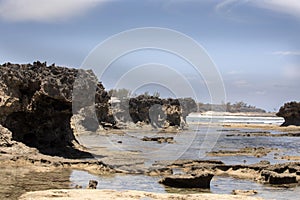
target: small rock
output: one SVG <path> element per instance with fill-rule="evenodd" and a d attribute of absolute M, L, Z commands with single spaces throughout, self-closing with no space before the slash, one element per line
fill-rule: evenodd
<path fill-rule="evenodd" d="M 174 143 L 174 138 L 172 137 L 150 137 L 144 136 L 146 137 L 142 138 L 142 141 L 155 141 L 159 143 Z"/>
<path fill-rule="evenodd" d="M 235 195 L 242 195 L 249 196 L 254 195 L 258 193 L 256 190 L 232 190 L 232 194 Z"/>
<path fill-rule="evenodd" d="M 203 172 L 205 173 L 194 175 L 172 175 L 165 177 L 161 180 L 158 182 L 171 187 L 182 188 L 210 188 L 210 182 L 212 178 L 214 175 L 210 173 L 207 173 Z"/>
<path fill-rule="evenodd" d="M 270 162 L 266 160 L 262 160 L 257 164 L 266 165 L 270 165 Z"/>
<path fill-rule="evenodd" d="M 284 184 L 288 184 L 297 183 L 297 179 L 295 175 L 287 174 L 281 174 L 271 171 L 264 170 L 261 172 L 261 176 L 264 177 L 264 181 L 268 182 L 268 183 L 277 185 Z"/>
<path fill-rule="evenodd" d="M 283 174 L 271 173 L 270 177 L 269 178 L 269 183 L 272 184 L 288 184 L 297 183 L 297 181 L 296 176 L 288 174 Z"/>
<path fill-rule="evenodd" d="M 91 180 L 90 179 L 89 184 L 87 188 L 88 189 L 96 189 L 98 182 L 95 180 Z"/>

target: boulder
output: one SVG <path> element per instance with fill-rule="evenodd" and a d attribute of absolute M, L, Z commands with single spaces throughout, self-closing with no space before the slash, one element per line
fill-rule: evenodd
<path fill-rule="evenodd" d="M 298 102 L 292 101 L 294 102 L 285 103 L 280 109 L 278 113 L 275 114 L 279 117 L 283 117 L 285 121 L 281 126 L 287 126 L 291 125 L 300 126 L 300 102 Z"/>
<path fill-rule="evenodd" d="M 89 185 L 88 183 L 87 189 L 96 189 L 98 184 L 99 183 L 95 180 L 89 180 Z"/>
<path fill-rule="evenodd" d="M 261 173 L 261 175 L 263 178 L 265 182 L 276 185 L 283 184 L 288 184 L 297 183 L 297 177 L 295 175 L 283 173 L 277 173 L 273 171 L 263 170 Z"/>
<path fill-rule="evenodd" d="M 164 177 L 163 179 L 159 181 L 161 183 L 167 186 L 179 188 L 210 188 L 210 182 L 212 178 L 214 175 L 210 173 L 201 173 L 203 174 L 191 175 L 172 175 Z"/>
<path fill-rule="evenodd" d="M 269 183 L 272 184 L 288 184 L 297 183 L 297 180 L 295 175 L 287 174 L 283 174 L 271 173 L 269 179 Z"/>

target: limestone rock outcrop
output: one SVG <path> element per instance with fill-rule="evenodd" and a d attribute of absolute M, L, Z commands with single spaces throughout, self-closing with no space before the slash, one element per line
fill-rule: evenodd
<path fill-rule="evenodd" d="M 194 100 L 190 98 L 174 99 L 170 98 L 166 99 L 162 99 L 158 97 L 152 96 L 142 95 L 136 96 L 138 97 L 127 99 L 122 99 L 114 105 L 114 109 L 113 114 L 117 122 L 125 123 L 130 122 L 136 123 L 141 122 L 146 124 L 150 124 L 156 128 L 166 128 L 171 126 L 184 127 L 186 124 L 186 118 L 190 112 L 197 112 L 197 106 Z"/>
<path fill-rule="evenodd" d="M 275 114 L 279 117 L 283 117 L 285 121 L 281 126 L 286 126 L 293 125 L 300 126 L 300 102 L 298 102 L 292 101 L 294 102 L 289 102 L 284 104 L 280 109 L 278 113 Z"/>
<path fill-rule="evenodd" d="M 0 123 L 4 128 L 1 129 L 1 144 L 6 145 L 10 145 L 11 141 L 21 142 L 30 147 L 34 147 L 44 154 L 60 156 L 72 158 L 77 157 L 92 157 L 89 153 L 78 150 L 75 146 L 79 146 L 74 135 L 70 125 L 70 118 L 76 110 L 72 109 L 72 93 L 74 84 L 79 70 L 75 69 L 55 66 L 56 65 L 47 66 L 46 63 L 35 62 L 32 64 L 15 64 L 7 63 L 0 66 Z M 101 83 L 97 83 L 95 93 L 91 98 L 95 99 L 96 105 L 99 110 L 98 118 L 103 121 L 107 120 L 109 103 L 107 103 L 110 98 Z M 87 78 L 85 81 L 93 85 L 95 76 L 91 71 L 83 71 Z M 80 98 L 88 98 L 90 97 L 78 95 L 77 100 L 80 101 Z M 10 131 L 11 135 L 7 134 L 6 128 Z M 86 84 L 81 87 L 90 87 Z"/>

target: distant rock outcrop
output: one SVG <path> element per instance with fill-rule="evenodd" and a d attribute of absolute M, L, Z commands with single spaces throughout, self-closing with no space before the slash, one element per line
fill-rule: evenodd
<path fill-rule="evenodd" d="M 166 99 L 162 99 L 158 97 L 152 96 L 143 95 L 139 95 L 138 97 L 127 99 L 122 99 L 114 105 L 114 112 L 113 112 L 117 122 L 124 123 L 132 121 L 134 123 L 143 122 L 141 123 L 150 124 L 156 128 L 166 128 L 172 126 L 184 127 L 186 124 L 186 118 L 190 112 L 197 112 L 197 106 L 195 102 L 192 98 L 188 98 L 174 99 L 170 98 Z"/>
<path fill-rule="evenodd" d="M 293 125 L 300 126 L 300 102 L 295 102 L 295 101 L 293 102 L 285 103 L 280 109 L 278 113 L 276 115 L 279 117 L 283 117 L 285 121 L 281 126 L 286 126 Z"/>

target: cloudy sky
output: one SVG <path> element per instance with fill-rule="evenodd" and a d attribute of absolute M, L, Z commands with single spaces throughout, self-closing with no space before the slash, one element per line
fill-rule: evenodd
<path fill-rule="evenodd" d="M 106 39 L 113 35 L 133 28 L 152 27 L 166 28 L 178 31 L 190 37 L 199 43 L 206 51 L 215 64 L 221 75 L 226 91 L 226 101 L 235 102 L 241 100 L 253 105 L 272 111 L 277 110 L 285 101 L 300 100 L 300 1 L 296 0 L 121 0 L 13 0 L 0 0 L 0 62 L 31 63 L 36 60 L 45 61 L 49 64 L 55 63 L 59 65 L 79 68 L 84 60 L 95 47 Z M 119 59 L 114 63 L 109 75 L 102 79 L 106 88 L 114 88 L 114 83 L 123 73 L 120 68 L 127 70 L 131 67 L 148 63 L 157 63 L 172 66 L 181 73 L 196 87 L 197 83 L 192 70 L 186 70 L 189 65 L 173 55 L 163 52 L 144 50 L 146 51 L 132 53 Z M 210 102 L 205 90 L 201 85 L 201 80 L 197 92 L 200 101 Z"/>

